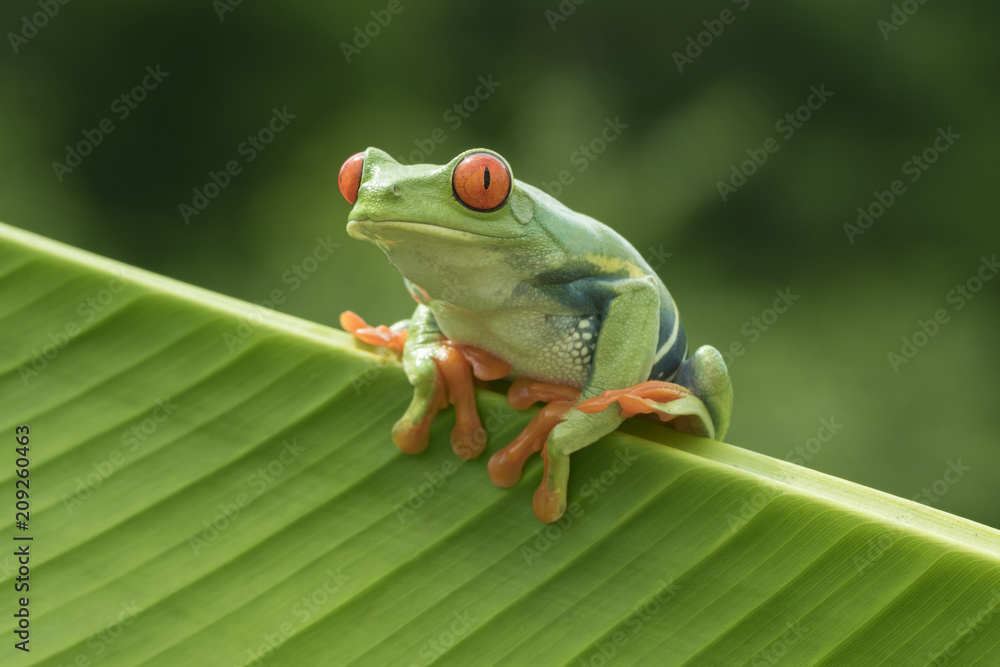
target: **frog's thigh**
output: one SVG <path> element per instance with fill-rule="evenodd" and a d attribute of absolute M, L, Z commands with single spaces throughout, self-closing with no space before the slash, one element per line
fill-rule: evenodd
<path fill-rule="evenodd" d="M 580 398 L 585 399 L 599 394 L 604 390 L 628 387 L 648 378 L 654 360 L 659 332 L 660 306 L 656 280 L 652 276 L 638 279 L 623 279 L 612 281 L 591 281 L 587 289 L 598 294 L 605 292 L 607 300 L 598 337 L 591 374 Z"/>
<path fill-rule="evenodd" d="M 607 389 L 616 389 L 631 386 L 647 378 L 654 360 L 659 331 L 659 296 L 654 278 L 618 280 L 608 286 L 615 294 L 606 307 L 594 355 L 594 360 L 590 378 L 581 395 L 581 400 L 597 395 Z M 619 410 L 608 410 L 593 415 L 572 410 L 566 420 L 554 429 L 549 441 L 549 455 L 566 455 L 585 447 L 617 427 L 622 421 Z"/>

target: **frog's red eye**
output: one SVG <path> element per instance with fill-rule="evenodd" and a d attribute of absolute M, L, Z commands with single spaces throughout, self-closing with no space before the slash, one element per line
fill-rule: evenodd
<path fill-rule="evenodd" d="M 359 152 L 348 158 L 342 166 L 338 176 L 338 185 L 341 193 L 348 202 L 352 205 L 356 202 L 362 177 L 363 165 L 363 152 Z"/>
<path fill-rule="evenodd" d="M 511 190 L 511 176 L 507 166 L 498 156 L 489 153 L 479 152 L 470 154 L 460 161 L 453 172 L 453 188 L 455 195 L 461 203 L 474 210 L 487 212 L 499 208 L 506 202 Z"/>

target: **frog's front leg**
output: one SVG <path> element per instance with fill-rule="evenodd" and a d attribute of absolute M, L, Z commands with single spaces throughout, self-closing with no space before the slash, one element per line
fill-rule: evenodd
<path fill-rule="evenodd" d="M 421 304 L 416 310 L 410 321 L 405 345 L 401 351 L 404 371 L 413 389 L 412 401 L 404 414 L 392 428 L 392 438 L 401 451 L 410 454 L 416 454 L 425 450 L 429 442 L 429 430 L 435 416 L 447 403 L 447 392 L 442 378 L 434 361 L 436 351 L 444 339 L 430 310 Z"/>
<path fill-rule="evenodd" d="M 421 453 L 428 446 L 430 426 L 436 414 L 450 402 L 456 409 L 456 423 L 451 436 L 452 447 L 457 455 L 465 459 L 475 458 L 484 450 L 487 438 L 478 416 L 472 379 L 473 371 L 481 379 L 495 379 L 506 376 L 511 369 L 508 365 L 473 348 L 464 348 L 449 341 L 441 331 L 431 310 L 420 304 L 411 319 L 402 358 L 404 371 L 414 391 L 410 406 L 392 429 L 393 440 L 402 451 L 411 454 Z"/>
<path fill-rule="evenodd" d="M 631 386 L 647 378 L 654 360 L 659 330 L 659 297 L 655 280 L 649 277 L 640 279 L 624 279 L 612 282 L 602 281 L 602 287 L 612 290 L 603 314 L 590 377 L 581 394 L 583 400 L 598 396 L 604 389 Z M 566 510 L 569 473 L 569 458 L 572 453 L 590 445 L 619 426 L 623 419 L 618 409 L 589 414 L 573 409 L 567 412 L 564 420 L 553 429 L 542 452 L 544 463 L 543 479 L 533 498 L 535 515 L 545 522 L 555 522 Z"/>

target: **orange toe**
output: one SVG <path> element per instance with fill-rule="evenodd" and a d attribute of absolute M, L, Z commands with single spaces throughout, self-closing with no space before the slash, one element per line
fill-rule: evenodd
<path fill-rule="evenodd" d="M 485 431 L 481 426 L 476 405 L 470 365 L 463 354 L 449 341 L 443 341 L 435 352 L 434 360 L 447 388 L 448 401 L 455 407 L 456 421 L 451 438 L 453 449 L 458 456 L 464 459 L 470 459 L 478 457 L 485 447 L 487 439 Z"/>
<path fill-rule="evenodd" d="M 369 326 L 362 318 L 352 311 L 344 311 L 340 316 L 340 323 L 342 328 L 352 334 L 359 340 L 367 344 L 378 347 L 385 347 L 401 353 L 407 339 L 408 330 L 394 331 L 384 324 L 373 327 Z"/>
<path fill-rule="evenodd" d="M 508 401 L 511 407 L 520 410 L 526 409 L 536 402 L 552 403 L 558 401 L 570 401 L 574 402 L 579 399 L 580 390 L 575 387 L 538 382 L 527 378 L 518 378 L 511 386 L 508 391 Z"/>
<path fill-rule="evenodd" d="M 625 394 L 628 390 L 607 390 L 598 396 L 582 401 L 577 407 L 579 411 L 589 414 L 594 414 L 605 410 L 617 401 L 619 397 Z"/>
<path fill-rule="evenodd" d="M 615 390 L 607 390 L 600 395 L 583 401 L 577 406 L 580 411 L 590 414 L 601 412 L 617 402 L 621 409 L 622 417 L 628 418 L 638 414 L 656 413 L 662 421 L 668 421 L 675 416 L 663 413 L 659 406 L 692 394 L 689 390 L 681 385 L 659 381 L 647 381 L 627 388 Z"/>
<path fill-rule="evenodd" d="M 367 323 L 362 318 L 352 311 L 345 311 L 340 314 L 339 321 L 342 329 L 353 334 L 358 329 L 368 327 Z"/>

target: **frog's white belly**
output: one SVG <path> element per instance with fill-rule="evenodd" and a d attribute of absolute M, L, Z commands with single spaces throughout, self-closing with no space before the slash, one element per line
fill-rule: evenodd
<path fill-rule="evenodd" d="M 492 311 L 473 311 L 466 309 L 434 309 L 436 318 L 443 334 L 458 343 L 478 347 L 510 363 L 513 375 L 559 384 L 566 384 L 581 388 L 585 385 L 590 375 L 598 334 L 598 318 L 519 311 L 515 313 Z"/>

